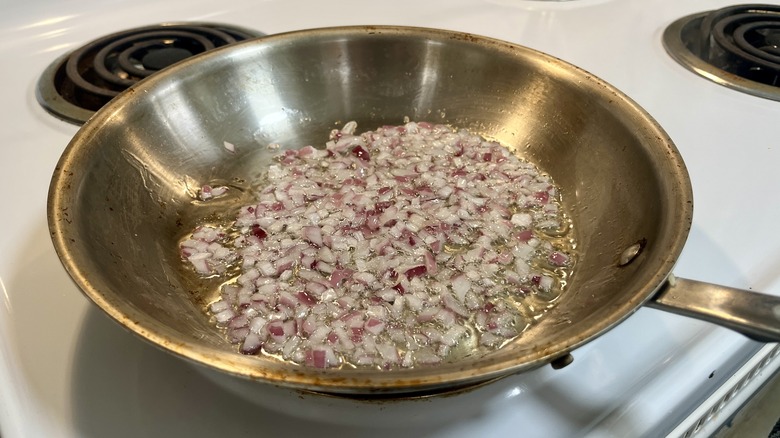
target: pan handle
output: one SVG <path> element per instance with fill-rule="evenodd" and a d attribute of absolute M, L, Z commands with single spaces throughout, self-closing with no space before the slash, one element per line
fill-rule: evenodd
<path fill-rule="evenodd" d="M 714 323 L 731 329 L 741 333 L 754 340 L 761 342 L 780 342 L 780 297 L 712 284 L 689 279 L 679 278 L 670 275 L 666 282 L 646 305 L 650 307 Z"/>

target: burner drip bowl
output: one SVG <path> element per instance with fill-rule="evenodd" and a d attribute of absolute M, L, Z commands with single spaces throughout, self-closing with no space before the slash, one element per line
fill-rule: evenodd
<path fill-rule="evenodd" d="M 690 70 L 719 84 L 751 94 L 769 99 L 780 100 L 780 6 L 752 4 L 728 7 L 714 11 L 689 16 L 678 20 L 668 27 L 664 33 L 664 44 L 667 51 L 673 58 Z"/>
<path fill-rule="evenodd" d="M 132 29 L 116 33 L 94 40 L 59 59 L 47 68 L 38 83 L 37 95 L 39 103 L 48 111 L 61 119 L 78 124 L 84 123 L 90 116 L 117 95 L 139 81 L 179 61 L 215 48 L 263 35 L 261 33 L 232 26 L 207 23 L 163 24 Z"/>

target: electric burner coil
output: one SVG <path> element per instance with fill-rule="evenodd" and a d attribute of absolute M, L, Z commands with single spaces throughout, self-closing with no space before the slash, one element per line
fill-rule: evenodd
<path fill-rule="evenodd" d="M 183 59 L 223 46 L 264 35 L 262 33 L 229 25 L 209 23 L 171 23 L 129 29 L 99 38 L 63 56 L 48 67 L 38 82 L 37 97 L 40 104 L 53 115 L 69 122 L 82 124 L 95 112 L 124 90 L 141 80 Z"/>

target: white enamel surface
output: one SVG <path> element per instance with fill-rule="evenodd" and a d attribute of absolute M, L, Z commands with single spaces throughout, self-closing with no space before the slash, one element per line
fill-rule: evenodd
<path fill-rule="evenodd" d="M 168 21 L 209 21 L 230 23 L 270 33 L 322 26 L 354 24 L 400 24 L 453 29 L 508 40 L 547 52 L 591 71 L 626 92 L 658 120 L 677 144 L 690 170 L 695 198 L 694 227 L 675 274 L 780 295 L 780 239 L 775 232 L 780 219 L 780 171 L 780 103 L 738 93 L 694 76 L 666 55 L 659 39 L 665 26 L 681 16 L 730 4 L 725 1 L 709 1 L 578 0 L 569 2 L 536 2 L 520 0 L 457 1 L 331 2 L 301 1 L 112 1 L 78 0 L 67 2 L 31 0 L 4 5 L 0 20 L 0 54 L 3 60 L 0 114 L 0 172 L 4 183 L 0 246 L 0 434 L 5 438 L 25 437 L 250 436 L 306 435 L 471 437 L 476 436 L 654 436 L 670 431 L 760 346 L 722 328 L 645 308 L 605 336 L 574 352 L 575 362 L 563 370 L 542 369 L 505 380 L 473 402 L 475 415 L 440 424 L 422 422 L 397 429 L 377 430 L 298 420 L 251 404 L 211 382 L 191 366 L 136 339 L 94 309 L 71 282 L 58 261 L 48 236 L 45 211 L 48 183 L 57 158 L 77 128 L 48 116 L 35 102 L 34 89 L 39 73 L 56 57 L 102 35 L 133 27 Z M 355 419 L 371 413 L 352 408 L 339 414 Z"/>

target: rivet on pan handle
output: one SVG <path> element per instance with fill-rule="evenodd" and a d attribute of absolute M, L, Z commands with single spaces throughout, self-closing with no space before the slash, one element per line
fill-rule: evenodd
<path fill-rule="evenodd" d="M 574 360 L 573 356 L 569 353 L 567 353 L 554 359 L 550 363 L 551 367 L 556 370 L 562 369 L 572 363 Z"/>

